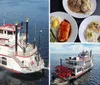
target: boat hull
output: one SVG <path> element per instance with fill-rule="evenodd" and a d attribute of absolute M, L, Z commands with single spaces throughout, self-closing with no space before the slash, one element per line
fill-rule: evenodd
<path fill-rule="evenodd" d="M 93 67 L 89 68 L 79 74 L 65 79 L 66 80 L 76 79 L 80 77 L 92 69 L 92 68 Z"/>
<path fill-rule="evenodd" d="M 78 79 L 80 77 L 92 69 L 92 66 L 91 68 L 81 73 L 79 74 L 81 75 L 72 76 L 74 77 L 67 78 L 64 80 L 63 80 L 60 78 L 59 79 L 56 75 L 54 79 L 52 79 L 51 85 L 56 85 L 54 84 L 59 85 L 57 84 L 62 85 L 66 85 L 74 80 Z M 63 82 L 61 83 L 62 80 Z M 58 79 L 60 80 L 57 80 Z M 58 82 L 55 82 L 56 81 Z"/>
<path fill-rule="evenodd" d="M 43 69 L 39 71 L 31 73 L 27 73 L 25 74 L 12 69 L 6 68 L 2 66 L 0 67 L 1 71 L 5 71 L 6 69 L 6 74 L 15 78 L 25 80 L 39 80 L 46 75 L 44 75 L 44 70 Z"/>
<path fill-rule="evenodd" d="M 68 81 L 74 79 L 76 79 L 80 77 L 92 69 L 92 67 L 89 68 L 77 75 L 69 77 L 67 77 L 63 80 Z M 56 78 L 57 78 L 59 77 L 55 74 L 53 74 L 52 77 L 53 82 Z"/>

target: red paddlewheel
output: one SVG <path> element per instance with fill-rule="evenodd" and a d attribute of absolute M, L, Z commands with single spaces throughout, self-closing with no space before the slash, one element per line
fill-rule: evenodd
<path fill-rule="evenodd" d="M 61 78 L 65 79 L 66 77 L 70 77 L 72 74 L 72 70 L 67 67 L 63 66 L 57 66 L 56 69 L 56 75 Z"/>

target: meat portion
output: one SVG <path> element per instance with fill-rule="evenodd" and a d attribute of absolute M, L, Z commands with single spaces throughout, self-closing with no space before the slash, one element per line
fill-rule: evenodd
<path fill-rule="evenodd" d="M 61 42 L 67 41 L 69 37 L 71 29 L 71 26 L 69 22 L 65 20 L 61 22 L 60 27 L 58 31 L 58 41 Z"/>
<path fill-rule="evenodd" d="M 89 0 L 68 0 L 68 6 L 71 11 L 78 13 L 86 13 L 91 11 L 91 1 Z"/>
<path fill-rule="evenodd" d="M 74 12 L 80 12 L 81 11 L 81 7 L 82 3 L 81 0 L 68 0 L 68 5 L 71 11 L 72 10 Z"/>

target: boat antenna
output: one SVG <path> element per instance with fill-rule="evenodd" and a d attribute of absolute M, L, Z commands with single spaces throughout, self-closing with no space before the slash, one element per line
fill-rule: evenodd
<path fill-rule="evenodd" d="M 40 52 L 40 36 L 42 35 L 40 35 L 42 32 L 42 30 L 40 30 L 39 33 L 39 38 L 38 45 L 38 49 Z"/>
<path fill-rule="evenodd" d="M 42 30 L 40 30 L 39 33 L 38 45 L 38 49 L 37 47 L 38 51 L 38 64 L 39 66 L 39 62 L 40 58 L 39 59 L 40 53 L 39 55 L 40 49 L 40 35 L 42 32 Z"/>
<path fill-rule="evenodd" d="M 26 45 L 28 41 L 28 24 L 29 18 L 26 18 Z"/>
<path fill-rule="evenodd" d="M 18 29 L 18 22 L 16 22 L 15 25 L 15 52 L 17 55 L 17 47 L 18 35 L 17 37 Z"/>
<path fill-rule="evenodd" d="M 23 26 L 24 22 L 21 22 L 20 25 Z"/>
<path fill-rule="evenodd" d="M 90 57 L 92 57 L 92 50 L 90 50 Z"/>
<path fill-rule="evenodd" d="M 35 50 L 36 38 L 36 23 L 35 25 L 34 36 L 33 43 L 33 47 Z"/>

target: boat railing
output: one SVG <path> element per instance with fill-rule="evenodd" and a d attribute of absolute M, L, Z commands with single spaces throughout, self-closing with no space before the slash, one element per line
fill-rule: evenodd
<path fill-rule="evenodd" d="M 28 57 L 34 54 L 37 50 L 35 49 L 30 50 L 32 51 L 27 52 L 23 53 L 25 52 L 19 51 L 17 52 L 17 56 L 27 56 Z M 14 54 L 16 54 L 15 51 Z"/>
<path fill-rule="evenodd" d="M 1 40 L 0 41 L 0 45 L 5 45 L 5 41 Z"/>
<path fill-rule="evenodd" d="M 82 65 L 67 65 L 67 67 L 74 68 L 79 68 L 84 66 Z"/>
<path fill-rule="evenodd" d="M 22 67 L 24 67 L 24 65 L 18 58 L 11 54 L 7 55 L 10 56 Z M 0 63 L 2 63 L 2 61 L 7 62 L 7 60 L 2 58 L 0 58 Z M 4 55 L 3 54 L 3 56 L 4 56 Z"/>
<path fill-rule="evenodd" d="M 12 57 L 16 60 L 14 61 L 18 61 L 16 62 L 22 67 L 24 67 L 24 64 L 16 57 Z"/>
<path fill-rule="evenodd" d="M 33 45 L 28 46 L 28 49 L 26 49 L 26 52 L 25 52 L 22 50 L 22 51 L 17 51 L 17 53 L 15 51 L 13 52 L 11 51 L 11 52 L 9 52 L 8 56 L 13 56 L 14 55 L 14 56 L 19 56 L 19 57 L 29 57 L 31 56 L 37 52 L 37 47 L 34 48 L 34 49 L 32 47 L 29 47 Z M 12 49 L 13 49 L 13 48 Z M 22 48 L 23 49 L 23 48 Z"/>
<path fill-rule="evenodd" d="M 7 38 L 10 37 L 6 34 L 0 34 L 0 38 Z"/>
<path fill-rule="evenodd" d="M 84 65 L 87 66 L 87 67 L 91 65 L 91 62 L 87 63 Z"/>
<path fill-rule="evenodd" d="M 87 59 L 86 57 L 84 61 L 86 61 L 86 62 L 91 60 L 91 58 L 89 56 Z"/>
<path fill-rule="evenodd" d="M 70 68 L 79 68 L 84 66 L 82 65 L 74 65 L 67 63 L 63 62 L 62 65 L 65 66 L 69 67 Z"/>

